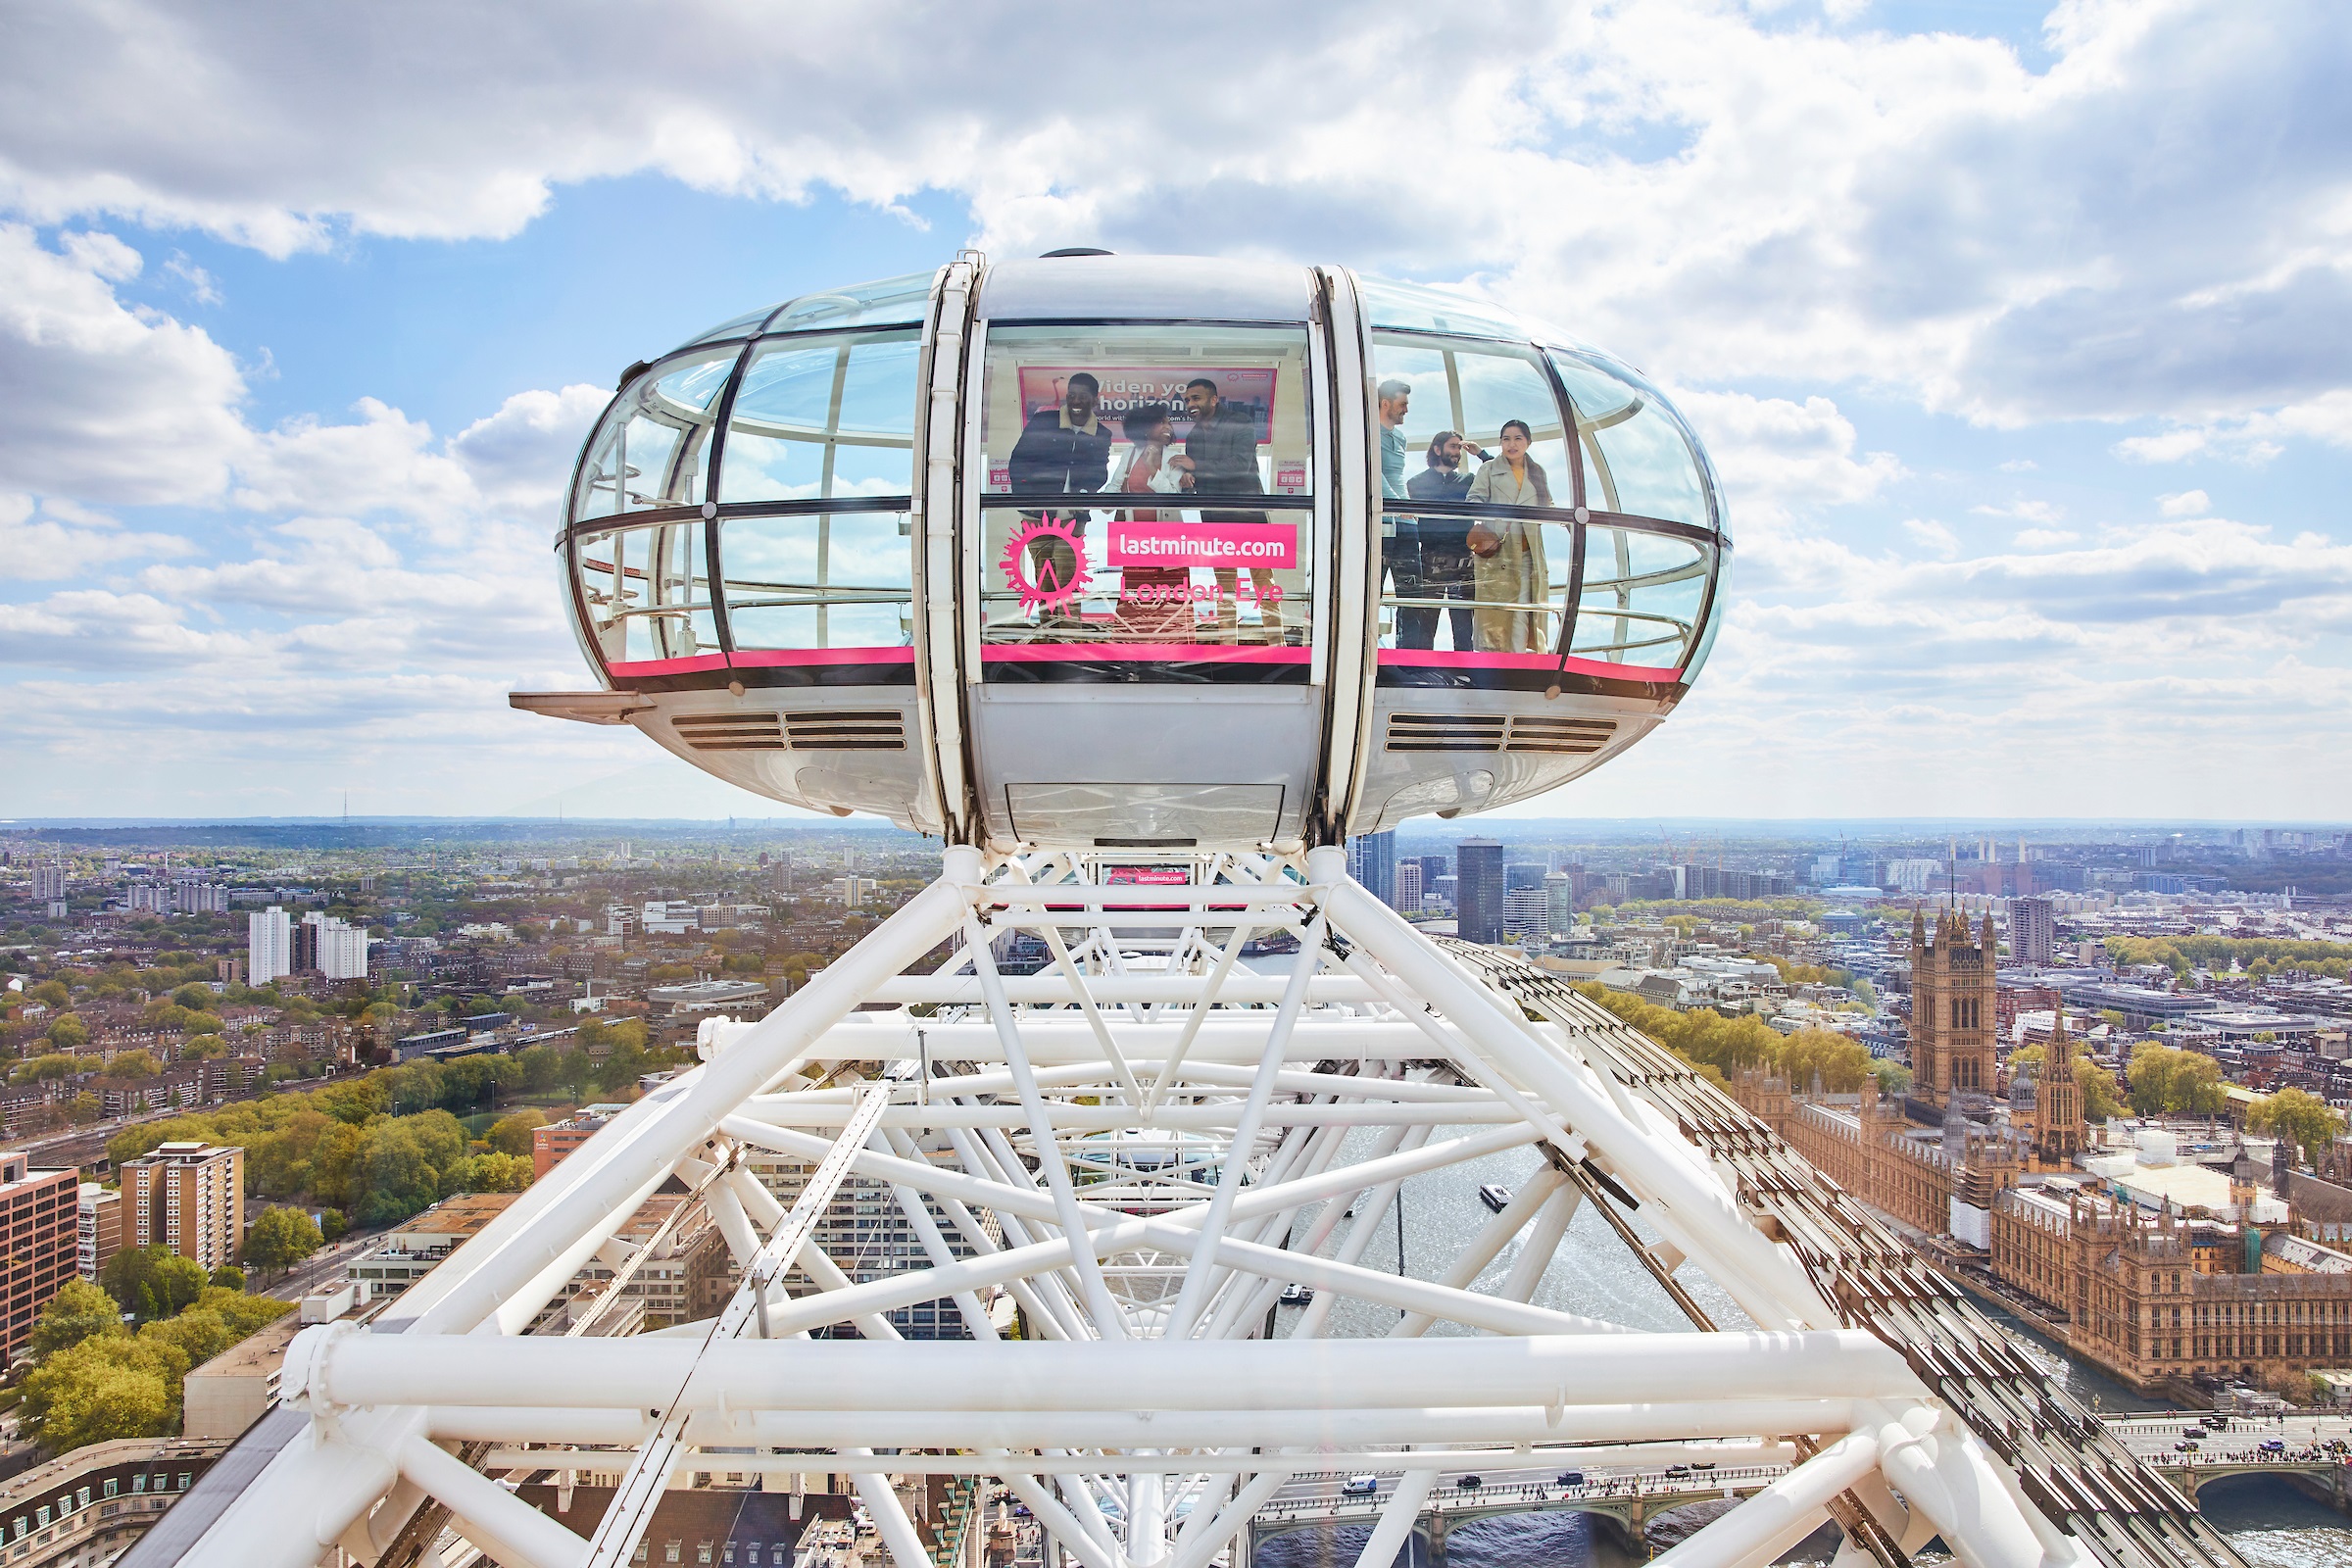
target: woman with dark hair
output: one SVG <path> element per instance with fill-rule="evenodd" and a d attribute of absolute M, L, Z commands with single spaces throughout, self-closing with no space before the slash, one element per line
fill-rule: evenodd
<path fill-rule="evenodd" d="M 1473 521 L 1466 542 L 1475 561 L 1477 645 L 1483 651 L 1543 654 L 1549 651 L 1544 645 L 1548 581 L 1540 521 L 1519 517 L 1480 518 Z M 1546 473 L 1529 453 L 1533 432 L 1525 420 L 1511 419 L 1500 427 L 1500 455 L 1481 467 L 1465 495 L 1466 502 L 1501 507 L 1551 507 L 1552 501 Z"/>
<path fill-rule="evenodd" d="M 1122 566 L 1117 619 L 1122 635 L 1139 641 L 1191 641 L 1196 629 L 1190 592 L 1189 566 Z M 1121 430 L 1131 447 L 1109 483 L 1110 492 L 1131 495 L 1177 493 L 1182 472 L 1166 461 L 1173 435 L 1171 412 L 1164 406 L 1148 404 L 1124 415 Z M 1163 514 L 1157 510 L 1136 510 L 1126 514 L 1133 523 L 1160 522 Z"/>
<path fill-rule="evenodd" d="M 1468 652 L 1474 647 L 1473 614 L 1468 603 L 1474 598 L 1473 560 L 1468 545 L 1469 519 L 1463 516 L 1423 514 L 1418 519 L 1420 577 L 1418 598 L 1461 602 L 1446 612 L 1450 620 L 1453 652 Z M 1473 479 L 1463 467 L 1465 454 L 1487 458 L 1486 450 L 1469 444 L 1454 430 L 1441 430 L 1428 442 L 1424 468 L 1405 487 L 1411 500 L 1460 504 Z M 1441 612 L 1436 606 L 1405 606 L 1397 610 L 1397 648 L 1434 650 Z"/>

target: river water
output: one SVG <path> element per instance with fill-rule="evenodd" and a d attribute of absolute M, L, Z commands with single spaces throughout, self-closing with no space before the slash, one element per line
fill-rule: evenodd
<path fill-rule="evenodd" d="M 2204 1514 L 2255 1568 L 2340 1568 L 2352 1562 L 2352 1520 L 2301 1494 L 2283 1480 L 2257 1477 L 2209 1487 L 2203 1492 Z M 1656 1331 L 1683 1332 L 1690 1325 L 1590 1204 L 1582 1207 L 1535 1298 L 1537 1303 Z M 1432 1280 L 1491 1217 L 1476 1194 L 1482 1182 L 1516 1188 L 1541 1164 L 1537 1152 L 1523 1149 L 1413 1178 L 1404 1186 L 1402 1239 L 1405 1272 Z M 1576 1514 L 1548 1513 L 1492 1520 L 1451 1534 L 1447 1553 L 1450 1568 L 1631 1568 L 1642 1559 L 1613 1537 L 1611 1525 Z M 1990 1313 L 2074 1397 L 2105 1411 L 2164 1408 L 2064 1355 L 2013 1317 Z M 1262 1545 L 1251 1568 L 1352 1568 L 1369 1527 L 1301 1532 L 1276 1538 Z M 1335 1304 L 1328 1333 L 1336 1337 L 1367 1337 L 1388 1332 L 1394 1310 L 1344 1300 Z M 1692 1267 L 1679 1276 L 1711 1318 L 1728 1328 L 1750 1323 L 1729 1297 Z M 1398 1267 L 1398 1227 L 1394 1214 L 1384 1221 L 1363 1257 L 1364 1266 L 1388 1270 Z M 1518 1249 L 1515 1242 L 1481 1276 L 1476 1288 L 1493 1289 L 1508 1274 Z M 1827 1531 L 1787 1560 L 1826 1561 Z M 1287 1333 L 1298 1310 L 1284 1308 L 1276 1332 Z M 1650 1239 L 1637 1212 L 1634 1227 Z"/>

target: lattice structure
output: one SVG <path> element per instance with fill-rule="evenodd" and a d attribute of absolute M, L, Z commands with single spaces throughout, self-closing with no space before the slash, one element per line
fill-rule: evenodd
<path fill-rule="evenodd" d="M 1969 1564 L 2223 1565 L 2236 1560 L 2167 1484 L 2130 1458 L 1871 1218 L 1676 1059 L 1531 968 L 1425 938 L 1347 877 L 1344 853 L 1198 856 L 1183 886 L 1105 881 L 1096 858 L 950 851 L 942 877 L 760 1024 L 707 1030 L 706 1063 L 621 1114 L 366 1332 L 330 1324 L 296 1340 L 266 1463 L 229 1464 L 181 1524 L 186 1562 L 302 1568 L 335 1546 L 371 1565 L 413 1550 L 432 1510 L 498 1562 L 546 1568 L 627 1563 L 664 1481 L 677 1468 L 851 1472 L 897 1568 L 937 1568 L 891 1478 L 997 1477 L 1084 1568 L 1209 1568 L 1295 1474 L 1401 1471 L 1358 1562 L 1387 1568 L 1441 1472 L 1485 1464 L 1594 1466 L 1680 1452 L 1786 1470 L 1660 1561 L 1763 1565 L 1830 1519 L 1846 1531 L 1845 1561 L 1898 1564 L 1938 1535 Z M 737 1254 L 743 1283 L 718 1318 L 630 1340 L 514 1337 L 645 1199 L 673 1175 L 701 1194 Z M 1433 1279 L 1401 1278 L 1363 1261 L 1406 1179 L 1498 1152 L 1534 1148 L 1544 1163 Z M 1691 1318 L 1690 1333 L 1654 1333 L 1534 1303 L 1541 1280 L 1581 1205 L 1593 1204 Z M 929 1266 L 857 1284 L 815 1243 L 815 1215 L 851 1173 L 891 1186 Z M 627 1477 L 592 1541 L 524 1504 L 500 1480 L 595 1470 Z M 959 1305 L 969 1341 L 902 1343 L 885 1314 L 938 1297 Z M 804 1159 L 812 1171 L 789 1211 L 747 1169 L 755 1150 Z M 1343 1297 L 1400 1314 L 1383 1338 L 1333 1338 L 1332 1309 Z M 995 954 L 1013 932 L 1043 939 L 1053 962 L 1034 976 L 1000 974 Z M 1282 1291 L 1315 1293 L 1280 1340 L 1263 1338 Z M 1747 1322 L 1713 1321 L 1690 1287 L 1703 1274 Z M 961 937 L 945 968 L 911 973 L 922 955 Z M 1244 947 L 1297 947 L 1246 966 Z M 1473 1288 L 1518 1243 L 1501 1282 Z"/>

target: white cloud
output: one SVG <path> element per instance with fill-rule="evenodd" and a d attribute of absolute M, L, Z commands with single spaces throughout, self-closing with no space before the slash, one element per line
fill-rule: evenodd
<path fill-rule="evenodd" d="M 193 546 L 174 535 L 123 530 L 114 519 L 93 510 L 52 498 L 38 506 L 30 496 L 0 494 L 0 558 L 13 581 L 50 582 L 81 577 L 110 564 L 191 553 Z"/>
<path fill-rule="evenodd" d="M 2336 389 L 2305 402 L 2201 422 L 2180 424 L 2155 435 L 2128 438 L 2117 444 L 2118 454 L 2139 462 L 2165 463 L 2208 456 L 2259 465 L 2279 457 L 2293 439 L 2313 440 L 2338 447 L 2352 447 L 2352 389 Z"/>
<path fill-rule="evenodd" d="M 1724 478 L 1735 532 L 1755 521 L 1777 525 L 1794 514 L 1866 501 L 1905 474 L 1904 467 L 1892 453 L 1856 454 L 1857 432 L 1832 400 L 1817 395 L 1800 402 L 1730 392 L 1680 392 L 1675 399 L 1692 424 Z"/>
<path fill-rule="evenodd" d="M 1902 524 L 1904 531 L 1918 544 L 1933 554 L 1946 560 L 1954 559 L 1960 548 L 1958 539 L 1946 525 L 1934 519 L 1909 519 Z"/>
<path fill-rule="evenodd" d="M 1980 418 L 2158 415 L 2196 420 L 2307 402 L 2340 385 L 2352 292 L 2340 246 L 2348 148 L 2336 64 L 2352 45 L 2352 12 L 2324 0 L 2248 7 L 2222 0 L 2066 0 L 2050 16 L 2039 73 L 1998 40 L 1840 24 L 1867 14 L 1839 0 L 1824 24 L 1791 25 L 1730 0 L 1546 1 L 1511 19 L 1509 52 L 1463 46 L 1458 13 L 1392 1 L 1254 13 L 1247 51 L 1221 27 L 1172 27 L 1152 39 L 1155 70 L 1187 90 L 1121 102 L 1117 134 L 1104 134 L 1082 92 L 1064 108 L 1004 84 L 1097 80 L 1109 39 L 1048 13 L 887 3 L 802 5 L 787 28 L 736 9 L 673 7 L 660 27 L 549 3 L 481 8 L 441 0 L 403 13 L 431 49 L 383 49 L 368 12 L 310 7 L 253 28 L 236 17 L 127 0 L 104 11 L 65 8 L 20 29 L 0 77 L 0 199 L 44 220 L 104 213 L 207 228 L 279 255 L 340 234 L 506 237 L 533 220 L 562 183 L 652 171 L 710 191 L 792 201 L 822 185 L 883 207 L 934 189 L 968 198 L 985 243 L 1014 255 L 1088 238 L 1130 248 L 1335 256 L 1428 276 L 1469 273 L 1688 384 L 1762 375 L 1880 381 Z M 1446 60 L 1398 91 L 1402 62 Z"/>
<path fill-rule="evenodd" d="M 547 507 L 559 501 L 570 467 L 593 420 L 613 395 L 609 389 L 576 383 L 556 392 L 533 390 L 510 396 L 496 413 L 473 422 L 450 440 L 450 451 L 482 493 L 498 504 L 518 507 Z"/>
<path fill-rule="evenodd" d="M 2079 543 L 2082 535 L 2072 530 L 2044 528 L 2033 528 L 2020 531 L 2013 536 L 2013 543 L 2018 549 L 2033 550 L 2054 549 Z"/>
<path fill-rule="evenodd" d="M 2210 499 L 2205 491 L 2198 489 L 2162 495 L 2157 498 L 2160 512 L 2167 517 L 2196 516 L 2210 511 Z"/>
<path fill-rule="evenodd" d="M 118 300 L 113 285 L 139 272 L 138 253 L 108 234 L 88 232 L 66 235 L 59 250 L 47 249 L 24 224 L 0 222 L 0 486 L 123 504 L 199 501 L 217 495 L 252 438 L 239 411 L 245 383 L 232 356 L 201 330 L 151 313 L 134 312 Z"/>

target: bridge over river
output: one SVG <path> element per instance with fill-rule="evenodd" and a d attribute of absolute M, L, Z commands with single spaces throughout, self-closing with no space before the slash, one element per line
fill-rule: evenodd
<path fill-rule="evenodd" d="M 1376 1472 L 1374 1491 L 1348 1491 L 1349 1476 L 1338 1472 L 1300 1473 L 1258 1511 L 1250 1526 L 1249 1562 L 1262 1561 L 1261 1549 L 1287 1536 L 1305 1531 L 1369 1530 L 1402 1485 L 1427 1489 L 1411 1537 L 1414 1568 L 1443 1568 L 1448 1538 L 1467 1527 L 1505 1516 L 1552 1512 L 1581 1513 L 1608 1521 L 1621 1546 L 1637 1557 L 1646 1552 L 1648 1526 L 1677 1509 L 1755 1494 L 1788 1471 L 1791 1450 L 1752 1446 L 1647 1446 L 1648 1453 L 1556 1450 L 1550 1454 L 1423 1455 L 1422 1467 Z M 2108 1435 L 2196 1501 L 2202 1490 L 2244 1476 L 2284 1476 L 2352 1513 L 2352 1416 L 2240 1417 L 2218 1424 L 2212 1416 L 2132 1414 L 2105 1418 Z M 1436 1460 L 1462 1461 L 1433 1469 Z"/>

